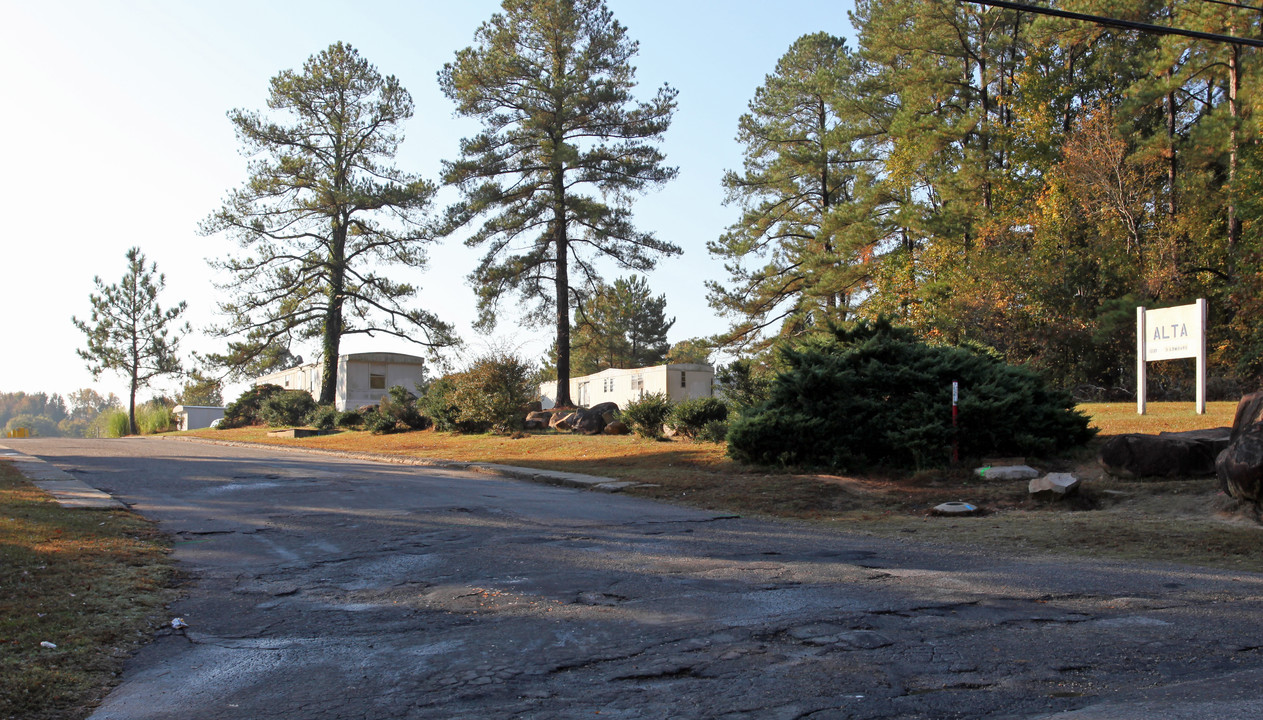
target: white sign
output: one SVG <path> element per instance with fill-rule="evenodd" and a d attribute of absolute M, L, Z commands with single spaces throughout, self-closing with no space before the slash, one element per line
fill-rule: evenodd
<path fill-rule="evenodd" d="M 1202 314 L 1197 304 L 1154 310 L 1146 310 L 1145 316 L 1146 342 L 1146 360 L 1151 361 L 1197 357 L 1203 335 Z"/>
<path fill-rule="evenodd" d="M 1146 407 L 1147 377 L 1147 362 L 1183 358 L 1196 358 L 1196 414 L 1205 414 L 1206 355 L 1205 332 L 1207 305 L 1205 299 L 1200 299 L 1194 304 L 1150 311 L 1143 307 L 1137 307 L 1137 412 L 1145 415 Z"/>

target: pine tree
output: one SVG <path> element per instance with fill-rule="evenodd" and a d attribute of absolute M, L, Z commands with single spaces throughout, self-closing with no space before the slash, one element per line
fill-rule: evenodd
<path fill-rule="evenodd" d="M 668 126 L 675 107 L 675 90 L 665 86 L 648 102 L 634 101 L 635 73 L 631 60 L 638 48 L 601 0 L 505 0 L 502 10 L 476 30 L 476 45 L 463 49 L 439 74 L 441 88 L 456 104 L 458 114 L 482 120 L 483 132 L 462 141 L 460 159 L 445 164 L 444 181 L 460 186 L 464 198 L 448 211 L 451 229 L 481 220 L 481 225 L 466 242 L 488 249 L 471 278 L 479 294 L 480 327 L 494 327 L 500 298 L 515 291 L 531 309 L 529 320 L 555 323 L 559 405 L 570 404 L 570 311 L 579 297 L 570 273 L 577 270 L 579 286 L 594 289 L 600 281 L 593 256 L 612 260 L 621 267 L 643 271 L 653 268 L 657 256 L 680 254 L 680 248 L 633 227 L 629 197 L 667 182 L 677 174 L 655 145 Z"/>
<path fill-rule="evenodd" d="M 719 240 L 708 243 L 709 252 L 726 261 L 729 283 L 708 282 L 710 304 L 736 322 L 720 343 L 740 347 L 762 347 L 766 330 L 792 335 L 847 319 L 866 280 L 865 258 L 871 250 L 871 236 L 857 218 L 866 214 L 861 197 L 872 184 L 865 172 L 873 160 L 859 142 L 864 127 L 852 106 L 858 101 L 854 84 L 858 66 L 843 39 L 820 33 L 802 37 L 794 43 L 750 103 L 750 112 L 740 118 L 737 140 L 744 146 L 744 172 L 728 172 L 723 180 L 729 202 L 740 204 L 743 216 Z"/>
<path fill-rule="evenodd" d="M 646 279 L 634 275 L 629 278 L 618 278 L 612 286 L 603 286 L 590 298 L 580 303 L 576 313 L 572 365 L 576 375 L 590 374 L 609 368 L 634 368 L 658 365 L 665 362 L 668 349 L 667 334 L 675 319 L 667 319 L 665 312 L 666 295 L 653 296 Z"/>
<path fill-rule="evenodd" d="M 146 265 L 146 258 L 136 246 L 126 252 L 127 269 L 119 284 L 105 285 L 99 277 L 93 278 L 99 294 L 89 294 L 92 309 L 90 320 L 71 319 L 74 325 L 86 335 L 87 348 L 76 352 L 87 364 L 95 379 L 107 370 L 114 371 L 127 378 L 129 385 L 128 413 L 130 433 L 137 434 L 135 412 L 137 391 L 158 376 L 180 373 L 181 367 L 177 354 L 181 334 L 190 332 L 189 325 L 177 326 L 176 321 L 186 308 L 184 301 L 164 311 L 158 303 L 158 296 L 165 286 L 165 277 L 157 271 L 156 263 Z"/>
<path fill-rule="evenodd" d="M 425 264 L 424 245 L 432 239 L 421 221 L 435 188 L 420 177 L 399 171 L 390 164 L 402 140 L 401 127 L 413 114 L 412 98 L 393 76 L 384 77 L 352 47 L 339 42 L 307 60 L 301 72 L 286 70 L 271 80 L 268 107 L 286 118 L 276 121 L 253 111 L 235 110 L 228 114 L 246 151 L 257 156 L 250 166 L 250 179 L 201 225 L 204 234 L 228 232 L 247 253 L 212 265 L 232 274 L 233 280 L 224 286 L 234 297 L 219 306 L 229 319 L 221 334 L 246 336 L 244 343 L 227 353 L 245 362 L 290 336 L 321 340 L 322 376 L 320 403 L 332 403 L 336 392 L 339 348 L 342 336 L 359 333 L 392 335 L 434 349 L 455 343 L 450 327 L 425 309 L 403 307 L 402 302 L 415 295 L 416 287 L 388 279 L 378 268 L 386 263 L 421 269 Z"/>

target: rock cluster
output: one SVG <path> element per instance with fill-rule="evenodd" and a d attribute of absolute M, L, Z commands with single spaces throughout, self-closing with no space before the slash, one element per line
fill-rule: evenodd
<path fill-rule="evenodd" d="M 532 412 L 526 416 L 525 429 L 532 430 L 551 428 L 560 431 L 571 431 L 585 435 L 610 434 L 624 434 L 628 433 L 627 426 L 615 419 L 619 408 L 614 402 L 605 402 L 588 408 L 566 409 Z"/>

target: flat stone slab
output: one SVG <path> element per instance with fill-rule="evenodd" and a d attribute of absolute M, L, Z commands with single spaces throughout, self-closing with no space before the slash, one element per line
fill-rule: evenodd
<path fill-rule="evenodd" d="M 1051 473 L 1046 476 L 1031 480 L 1028 486 L 1028 491 L 1031 496 L 1042 499 L 1057 500 L 1077 493 L 1081 484 L 1081 480 L 1071 473 Z"/>
<path fill-rule="evenodd" d="M 976 473 L 981 477 L 988 480 L 1031 480 L 1040 476 L 1040 472 L 1027 465 L 1007 465 L 1003 466 L 986 466 L 976 469 Z"/>
<path fill-rule="evenodd" d="M 958 515 L 971 515 L 979 512 L 980 508 L 966 502 L 946 502 L 934 507 L 931 512 L 934 514 L 947 516 Z"/>
<path fill-rule="evenodd" d="M 284 430 L 268 431 L 268 437 L 297 438 L 301 438 L 319 436 L 330 434 L 334 431 L 323 430 L 310 428 L 293 428 Z"/>

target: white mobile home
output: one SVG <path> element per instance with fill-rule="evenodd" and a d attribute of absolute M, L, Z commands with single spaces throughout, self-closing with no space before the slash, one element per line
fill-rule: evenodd
<path fill-rule="evenodd" d="M 335 406 L 340 412 L 378 403 L 391 386 L 399 385 L 415 394 L 417 385 L 424 378 L 424 359 L 416 356 L 394 353 L 360 353 L 339 356 Z M 254 386 L 269 383 L 288 389 L 306 390 L 315 398 L 319 398 L 322 370 L 320 363 L 309 363 L 254 379 Z"/>
<path fill-rule="evenodd" d="M 670 364 L 658 366 L 632 369 L 608 369 L 592 375 L 570 379 L 570 398 L 576 405 L 586 407 L 605 402 L 614 402 L 621 408 L 646 394 L 659 393 L 666 395 L 673 403 L 713 395 L 714 367 L 702 364 Z M 541 403 L 545 409 L 555 406 L 557 386 L 555 380 L 540 384 Z"/>

